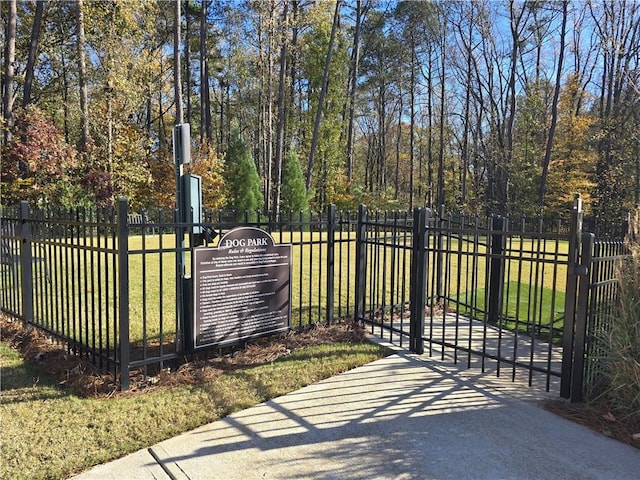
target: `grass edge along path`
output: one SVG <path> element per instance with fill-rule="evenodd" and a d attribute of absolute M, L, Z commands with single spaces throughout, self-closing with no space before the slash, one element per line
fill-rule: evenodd
<path fill-rule="evenodd" d="M 41 364 L 34 360 L 34 351 L 24 359 L 16 348 L 9 347 L 10 339 L 4 335 L 0 347 L 0 364 L 2 371 L 0 414 L 2 429 L 0 440 L 0 478 L 4 480 L 39 479 L 63 479 L 97 465 L 120 457 L 228 415 L 378 359 L 391 353 L 382 347 L 367 342 L 335 341 L 300 346 L 274 360 L 255 365 L 237 364 L 232 369 L 204 380 L 193 377 L 189 381 L 174 377 L 167 385 L 131 393 L 124 392 L 98 398 L 84 397 L 59 384 L 61 380 L 43 370 L 46 355 Z M 192 372 L 203 370 L 201 363 L 190 368 Z"/>

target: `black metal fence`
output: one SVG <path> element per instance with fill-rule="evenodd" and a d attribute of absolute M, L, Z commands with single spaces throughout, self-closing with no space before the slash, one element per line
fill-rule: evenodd
<path fill-rule="evenodd" d="M 3 262 L 2 260 L 0 306 L 3 311 L 20 318 L 65 342 L 72 353 L 89 357 L 101 368 L 119 377 L 122 388 L 128 388 L 130 370 L 140 368 L 157 368 L 185 353 L 185 327 L 182 306 L 184 302 L 176 260 L 177 255 L 185 255 L 186 274 L 189 276 L 191 247 L 203 241 L 214 247 L 224 232 L 239 225 L 260 227 L 270 232 L 276 243 L 292 243 L 292 328 L 299 328 L 349 316 L 354 309 L 355 215 L 337 212 L 332 207 L 325 214 L 299 213 L 275 217 L 258 214 L 230 212 L 207 213 L 200 227 L 206 228 L 206 240 L 189 234 L 183 243 L 179 238 L 179 231 L 192 231 L 193 226 L 178 222 L 175 212 L 163 210 L 136 215 L 130 214 L 126 201 L 121 201 L 116 209 L 97 212 L 80 209 L 69 211 L 30 211 L 26 201 L 17 209 L 2 209 Z"/>
<path fill-rule="evenodd" d="M 541 380 L 548 389 L 561 379 L 561 395 L 577 400 L 597 372 L 597 363 L 588 359 L 600 353 L 597 337 L 611 316 L 617 289 L 612 265 L 625 253 L 621 243 L 596 241 L 593 235 L 581 234 L 581 217 L 575 210 L 571 222 L 444 215 L 420 208 L 410 213 L 368 212 L 364 205 L 356 212 L 339 213 L 332 206 L 323 214 L 301 213 L 273 216 L 256 213 L 207 212 L 196 230 L 202 234 L 182 236 L 182 232 L 193 231 L 194 224 L 179 223 L 176 212 L 162 210 L 132 213 L 123 199 L 116 208 L 98 212 L 79 209 L 71 211 L 31 211 L 24 201 L 19 208 L 2 210 L 2 259 L 0 309 L 20 318 L 65 342 L 71 352 L 89 357 L 99 367 L 119 377 L 122 388 L 127 388 L 131 369 L 156 369 L 186 353 L 184 295 L 176 259 L 182 255 L 188 278 L 192 247 L 204 243 L 213 247 L 225 232 L 236 226 L 255 226 L 269 231 L 277 243 L 292 243 L 292 328 L 352 317 L 370 326 L 372 332 L 401 346 L 465 366 L 494 370 L 499 375 L 527 375 L 530 384 Z"/>
<path fill-rule="evenodd" d="M 561 343 L 564 314 L 564 291 L 568 261 L 568 229 L 559 222 L 552 224 L 494 217 L 486 218 L 431 214 L 429 210 L 417 210 L 412 217 L 405 214 L 368 214 L 362 209 L 359 226 L 360 272 L 361 307 L 355 317 L 371 326 L 373 332 L 394 342 L 407 345 L 411 350 L 470 367 L 476 365 L 483 369 L 489 368 L 488 361 L 500 376 L 506 370 L 514 378 L 519 370 L 525 370 L 531 385 L 535 373 L 541 373 L 548 390 L 552 378 L 561 376 Z"/>

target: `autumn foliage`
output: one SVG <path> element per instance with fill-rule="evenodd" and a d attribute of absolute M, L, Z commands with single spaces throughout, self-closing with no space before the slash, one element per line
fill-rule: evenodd
<path fill-rule="evenodd" d="M 66 143 L 58 128 L 46 118 L 37 107 L 31 106 L 15 113 L 15 125 L 11 130 L 11 139 L 6 146 L 6 152 L 2 157 L 1 171 L 2 191 L 2 204 L 10 204 L 22 200 L 38 203 L 54 201 L 63 203 L 71 200 L 74 194 L 73 179 L 74 171 L 77 166 L 77 159 L 75 149 Z"/>

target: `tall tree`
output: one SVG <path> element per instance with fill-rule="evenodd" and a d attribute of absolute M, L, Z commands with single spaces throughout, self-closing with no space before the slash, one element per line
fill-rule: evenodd
<path fill-rule="evenodd" d="M 638 68 L 640 61 L 640 4 L 634 1 L 620 0 L 610 0 L 599 4 L 589 3 L 590 13 L 594 21 L 599 40 L 600 51 L 598 57 L 601 72 L 600 85 L 601 86 L 598 109 L 599 122 L 598 129 L 598 161 L 596 171 L 596 199 L 595 212 L 597 216 L 604 218 L 617 218 L 624 217 L 631 206 L 629 199 L 632 195 L 633 185 L 634 160 L 629 155 L 636 150 L 639 141 L 637 133 L 636 113 L 640 105 L 637 88 Z"/>
<path fill-rule="evenodd" d="M 38 42 L 40 35 L 41 26 L 45 1 L 43 0 L 37 0 L 36 4 L 36 8 L 29 45 L 28 59 L 25 71 L 25 82 L 22 103 L 22 107 L 24 108 L 31 103 L 31 97 L 35 65 L 38 48 Z"/>
<path fill-rule="evenodd" d="M 13 114 L 14 92 L 14 68 L 16 52 L 17 11 L 17 0 L 10 0 L 7 19 L 6 40 L 4 55 L 4 63 L 3 102 L 3 115 L 7 126 L 11 127 Z M 6 143 L 10 140 L 10 134 L 7 128 L 4 137 Z"/>
<path fill-rule="evenodd" d="M 199 53 L 200 71 L 200 113 L 201 123 L 200 136 L 201 140 L 212 141 L 212 125 L 209 80 L 208 41 L 208 28 L 207 19 L 209 3 L 208 0 L 202 0 L 200 15 L 200 49 Z"/>
<path fill-rule="evenodd" d="M 278 111 L 276 129 L 275 162 L 276 169 L 275 178 L 275 212 L 280 213 L 282 173 L 282 167 L 283 159 L 286 112 L 285 111 L 286 81 L 287 66 L 288 44 L 287 32 L 288 30 L 288 2 L 286 2 L 282 13 L 281 32 L 281 45 L 279 69 L 279 81 L 277 107 Z"/>
<path fill-rule="evenodd" d="M 291 148 L 284 163 L 282 193 L 282 209 L 284 212 L 291 211 L 296 212 L 308 210 L 309 206 L 307 192 L 303 175 L 299 160 L 294 148 Z"/>
<path fill-rule="evenodd" d="M 339 21 L 341 0 L 336 0 L 331 33 L 327 50 L 325 65 L 323 72 L 322 83 L 315 119 L 313 126 L 313 133 L 309 156 L 306 180 L 306 188 L 310 190 L 316 151 L 320 130 L 320 126 L 324 105 L 325 98 L 327 93 L 329 77 L 329 72 L 334 46 L 336 32 Z"/>
<path fill-rule="evenodd" d="M 416 122 L 418 95 L 418 84 L 420 69 L 423 59 L 423 49 L 426 44 L 433 42 L 434 36 L 433 32 L 435 24 L 433 6 L 430 2 L 418 2 L 402 1 L 396 7 L 394 15 L 399 24 L 401 35 L 399 46 L 408 51 L 404 56 L 408 64 L 402 67 L 409 71 L 408 85 L 409 101 L 409 172 L 409 208 L 412 208 L 415 202 L 414 198 L 416 165 Z M 422 174 L 420 165 L 418 172 L 421 181 Z M 402 118 L 405 112 L 400 112 Z M 421 197 L 420 190 L 417 195 Z"/>
<path fill-rule="evenodd" d="M 76 6 L 76 39 L 78 70 L 78 77 L 80 96 L 81 124 L 81 133 L 79 145 L 79 149 L 82 153 L 87 151 L 89 139 L 89 111 L 88 88 L 88 83 L 86 61 L 85 32 L 84 11 L 84 4 L 83 0 L 78 0 Z"/>
<path fill-rule="evenodd" d="M 347 159 L 346 164 L 347 178 L 349 182 L 352 180 L 354 165 L 353 151 L 354 147 L 355 108 L 357 84 L 359 74 L 361 42 L 361 33 L 363 20 L 370 5 L 368 0 L 364 6 L 362 0 L 356 0 L 354 34 L 352 51 L 351 56 L 350 71 L 348 87 L 348 99 L 347 138 L 346 153 Z"/>
<path fill-rule="evenodd" d="M 551 106 L 551 121 L 548 134 L 538 195 L 538 202 L 541 209 L 544 205 L 544 201 L 548 171 L 551 158 L 558 115 L 558 103 L 561 89 L 562 77 L 562 71 L 564 63 L 567 18 L 568 0 L 563 0 L 562 5 L 562 16 L 560 36 L 560 44 L 558 54 L 558 60 L 555 87 L 553 100 Z"/>
<path fill-rule="evenodd" d="M 230 188 L 230 195 L 231 207 L 236 209 L 241 212 L 246 211 L 255 211 L 263 208 L 264 198 L 262 193 L 261 182 L 253 159 L 251 153 L 242 139 L 238 130 L 232 132 L 232 137 L 226 157 L 225 161 L 226 169 L 226 179 Z"/>
<path fill-rule="evenodd" d="M 180 56 L 181 36 L 181 23 L 182 19 L 181 8 L 181 0 L 174 0 L 174 16 L 173 39 L 173 63 L 174 87 L 175 117 L 174 124 L 182 124 L 184 119 L 183 110 L 182 81 Z"/>

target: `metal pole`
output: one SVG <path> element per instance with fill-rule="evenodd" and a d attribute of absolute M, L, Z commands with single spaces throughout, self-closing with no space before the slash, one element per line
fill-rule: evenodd
<path fill-rule="evenodd" d="M 20 201 L 20 223 L 21 227 L 20 238 L 21 285 L 22 303 L 22 313 L 23 317 L 26 322 L 33 322 L 34 318 L 33 305 L 33 281 L 32 260 L 31 227 L 29 211 L 29 205 L 27 201 Z"/>
<path fill-rule="evenodd" d="M 504 247 L 504 234 L 503 234 L 505 223 L 504 218 L 500 217 L 496 217 L 492 219 L 492 229 L 490 259 L 489 300 L 488 300 L 487 319 L 489 323 L 497 325 L 501 316 L 502 302 L 502 297 L 504 278 L 504 265 L 505 261 L 503 253 Z"/>
<path fill-rule="evenodd" d="M 415 353 L 420 354 L 424 354 L 424 342 L 423 338 L 424 332 L 426 298 L 426 281 L 427 275 L 426 252 L 426 230 L 428 210 L 421 208 L 415 208 L 413 214 L 413 262 L 411 268 L 411 278 L 410 297 L 411 310 L 410 333 L 410 350 Z"/>
<path fill-rule="evenodd" d="M 118 235 L 118 289 L 119 337 L 119 343 L 120 357 L 119 359 L 121 390 L 128 390 L 130 385 L 129 370 L 130 359 L 129 330 L 129 281 L 128 242 L 128 227 L 127 223 L 128 203 L 126 199 L 122 198 L 118 202 L 118 217 L 117 221 Z"/>
<path fill-rule="evenodd" d="M 584 233 L 582 236 L 581 259 L 578 274 L 580 277 L 578 291 L 578 299 L 576 315 L 573 360 L 571 379 L 571 389 L 570 402 L 581 402 L 583 399 L 583 388 L 585 357 L 585 349 L 587 330 L 587 317 L 589 300 L 590 282 L 590 269 L 592 258 L 592 253 L 595 240 L 595 235 L 591 233 Z"/>
<path fill-rule="evenodd" d="M 366 226 L 367 208 L 365 205 L 360 205 L 358 211 L 357 229 L 356 250 L 356 264 L 355 281 L 356 285 L 355 292 L 355 307 L 354 320 L 362 322 L 364 319 L 365 282 L 366 280 L 366 242 L 367 230 Z"/>
<path fill-rule="evenodd" d="M 568 261 L 566 286 L 564 312 L 565 312 L 563 324 L 563 345 L 560 396 L 567 399 L 570 398 L 571 390 L 571 378 L 573 366 L 574 330 L 578 276 L 577 272 L 580 253 L 580 243 L 582 232 L 582 203 L 579 195 L 577 195 L 573 207 L 569 232 Z"/>
<path fill-rule="evenodd" d="M 334 276 L 335 270 L 335 234 L 336 212 L 336 208 L 334 204 L 330 204 L 328 208 L 327 231 L 328 240 L 327 241 L 327 262 L 326 295 L 327 323 L 332 323 L 334 319 L 334 290 L 335 280 Z"/>

